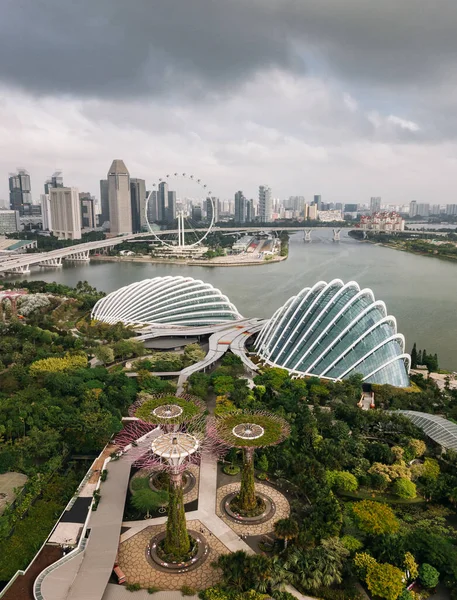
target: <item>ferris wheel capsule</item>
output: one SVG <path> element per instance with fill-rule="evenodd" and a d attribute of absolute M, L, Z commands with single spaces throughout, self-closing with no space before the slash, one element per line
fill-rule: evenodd
<path fill-rule="evenodd" d="M 205 184 L 202 186 L 205 188 L 208 186 Z"/>
<path fill-rule="evenodd" d="M 190 175 L 190 177 L 192 180 L 194 176 L 192 175 Z"/>
<path fill-rule="evenodd" d="M 175 171 L 174 176 L 177 176 L 179 174 L 176 172 Z"/>
<path fill-rule="evenodd" d="M 184 176 L 186 176 L 186 173 L 181 174 Z"/>

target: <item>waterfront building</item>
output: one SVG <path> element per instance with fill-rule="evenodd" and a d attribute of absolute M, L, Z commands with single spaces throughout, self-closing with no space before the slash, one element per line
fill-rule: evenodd
<path fill-rule="evenodd" d="M 115 159 L 112 164 L 108 173 L 108 192 L 110 220 L 110 232 L 112 236 L 132 233 L 131 195 L 130 188 L 130 177 L 129 172 L 123 161 L 119 159 Z"/>
<path fill-rule="evenodd" d="M 409 216 L 410 218 L 414 218 L 418 214 L 417 209 L 417 202 L 413 200 L 413 201 L 410 202 L 409 209 Z"/>
<path fill-rule="evenodd" d="M 371 197 L 370 202 L 370 212 L 372 215 L 381 211 L 381 197 Z"/>
<path fill-rule="evenodd" d="M 395 317 L 388 315 L 385 303 L 375 299 L 373 292 L 367 288 L 362 290 L 355 281 L 344 284 L 339 278 L 328 283 L 321 281 L 310 288 L 305 288 L 286 302 L 263 327 L 256 341 L 257 352 L 265 364 L 286 369 L 289 373 L 299 376 L 315 376 L 336 380 L 344 379 L 356 374 L 361 374 L 365 383 L 389 384 L 400 387 L 409 387 L 410 356 L 405 352 L 405 338 L 398 332 Z"/>
<path fill-rule="evenodd" d="M 136 178 L 130 178 L 130 185 L 131 208 L 132 220 L 132 231 L 135 233 L 141 232 L 146 226 L 145 206 L 146 202 L 146 191 L 145 180 Z"/>
<path fill-rule="evenodd" d="M 18 211 L 21 217 L 27 212 L 26 207 L 32 204 L 31 189 L 31 184 L 30 177 L 27 171 L 23 169 L 18 169 L 17 173 L 10 173 L 9 178 L 10 209 L 13 210 Z"/>
<path fill-rule="evenodd" d="M 42 223 L 43 230 L 49 231 L 53 231 L 52 222 L 50 200 L 50 194 L 41 194 L 40 199 L 42 218 L 43 222 Z"/>
<path fill-rule="evenodd" d="M 237 191 L 235 194 L 235 223 L 244 223 L 246 220 L 246 199 L 242 191 Z"/>
<path fill-rule="evenodd" d="M 109 209 L 109 200 L 108 185 L 108 181 L 108 179 L 100 180 L 100 197 L 101 213 L 99 221 L 99 224 L 102 225 L 105 223 L 109 223 L 110 218 Z"/>
<path fill-rule="evenodd" d="M 441 206 L 439 205 L 432 205 L 430 210 L 430 214 L 435 216 L 439 216 L 441 213 Z"/>
<path fill-rule="evenodd" d="M 19 211 L 15 210 L 7 209 L 0 209 L 0 235 L 18 232 L 20 229 L 20 218 Z"/>
<path fill-rule="evenodd" d="M 397 213 L 393 212 L 389 213 L 385 212 L 381 212 L 371 215 L 361 215 L 359 227 L 364 230 L 380 231 L 393 232 L 404 231 L 405 227 L 405 220 Z"/>
<path fill-rule="evenodd" d="M 260 222 L 268 223 L 272 221 L 272 191 L 270 187 L 266 185 L 260 185 L 259 188 L 259 218 Z"/>
<path fill-rule="evenodd" d="M 450 204 L 446 206 L 446 215 L 450 215 L 453 216 L 457 215 L 457 204 Z"/>
<path fill-rule="evenodd" d="M 80 193 L 79 196 L 80 200 L 81 214 L 81 227 L 85 229 L 95 229 L 97 225 L 96 223 L 95 208 L 95 199 L 88 193 Z"/>
<path fill-rule="evenodd" d="M 92 311 L 92 318 L 101 321 L 112 324 L 121 322 L 127 325 L 142 324 L 181 327 L 216 325 L 238 320 L 243 318 L 236 308 L 220 290 L 207 283 L 189 277 L 175 276 L 168 276 L 142 280 L 121 288 L 109 294 L 97 302 Z"/>
<path fill-rule="evenodd" d="M 318 217 L 319 221 L 328 222 L 340 221 L 344 221 L 343 217 L 342 216 L 341 210 L 327 210 L 325 211 L 321 210 L 323 211 L 318 211 Z"/>
<path fill-rule="evenodd" d="M 50 189 L 50 209 L 53 232 L 59 239 L 67 239 L 72 240 L 81 239 L 81 211 L 79 193 L 77 188 L 59 187 Z"/>
<path fill-rule="evenodd" d="M 236 253 L 245 252 L 254 240 L 254 237 L 250 235 L 246 235 L 241 237 L 232 245 L 232 250 Z"/>

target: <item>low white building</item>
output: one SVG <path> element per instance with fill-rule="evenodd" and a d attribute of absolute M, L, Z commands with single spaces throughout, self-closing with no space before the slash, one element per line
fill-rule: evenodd
<path fill-rule="evenodd" d="M 326 211 L 318 211 L 318 220 L 323 222 L 327 222 L 344 221 L 341 210 L 328 210 Z"/>
<path fill-rule="evenodd" d="M 398 232 L 404 231 L 405 225 L 405 221 L 398 213 L 394 212 L 386 213 L 388 212 L 379 212 L 372 215 L 362 215 L 360 221 L 360 229 L 364 230 L 379 231 L 391 232 L 400 231 Z"/>

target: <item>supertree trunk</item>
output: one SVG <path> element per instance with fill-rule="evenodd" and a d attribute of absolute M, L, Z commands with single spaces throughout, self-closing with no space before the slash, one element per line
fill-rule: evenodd
<path fill-rule="evenodd" d="M 164 550 L 166 554 L 171 554 L 177 557 L 184 557 L 190 553 L 190 540 L 187 532 L 183 497 L 182 476 L 181 472 L 170 472 L 168 518 L 166 528 L 166 536 L 164 542 Z"/>
<path fill-rule="evenodd" d="M 254 473 L 254 447 L 245 447 L 243 450 L 243 466 L 241 474 L 241 486 L 239 494 L 239 505 L 242 510 L 247 512 L 255 509 L 257 505 L 257 501 L 255 492 Z"/>

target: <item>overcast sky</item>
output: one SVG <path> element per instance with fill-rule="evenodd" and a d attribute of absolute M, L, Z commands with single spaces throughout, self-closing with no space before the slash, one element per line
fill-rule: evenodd
<path fill-rule="evenodd" d="M 383 203 L 406 203 L 413 199 L 434 203 L 457 203 L 457 0 L 247 0 L 109 0 L 0 0 L 0 200 L 8 197 L 8 173 L 20 166 L 30 171 L 34 201 L 43 191 L 43 181 L 57 169 L 63 170 L 65 184 L 99 195 L 99 180 L 105 176 L 113 158 L 123 158 L 132 176 L 145 178 L 148 186 L 172 170 L 191 172 L 207 181 L 214 193 L 225 199 L 241 188 L 249 198 L 257 195 L 258 184 L 269 183 L 275 197 L 321 194 L 324 201 L 365 202 L 372 196 L 382 196 Z"/>

